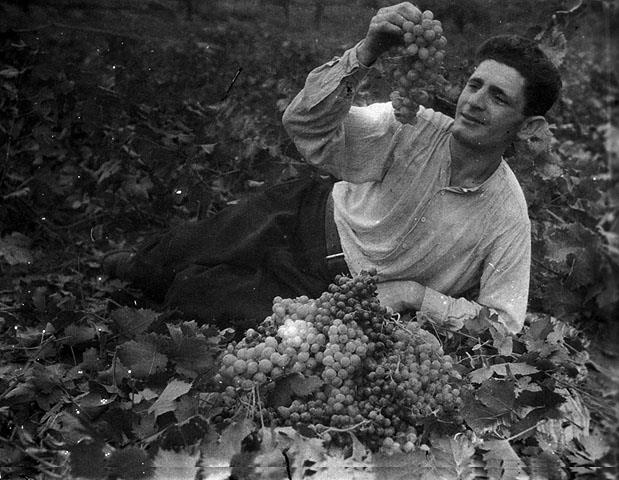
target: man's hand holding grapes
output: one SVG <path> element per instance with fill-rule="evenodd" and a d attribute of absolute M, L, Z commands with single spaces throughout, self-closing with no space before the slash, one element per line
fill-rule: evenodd
<path fill-rule="evenodd" d="M 357 49 L 357 57 L 360 63 L 364 65 L 369 66 L 374 63 L 379 56 L 390 48 L 402 44 L 404 31 L 403 28 L 405 22 L 409 21 L 415 23 L 420 23 L 422 12 L 410 2 L 403 2 L 399 4 L 379 9 L 376 14 L 371 20 L 366 37 Z"/>

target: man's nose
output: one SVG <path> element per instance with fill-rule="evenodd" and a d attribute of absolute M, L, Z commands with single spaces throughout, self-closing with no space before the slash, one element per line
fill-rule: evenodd
<path fill-rule="evenodd" d="M 484 109 L 486 101 L 486 94 L 483 89 L 480 88 L 469 96 L 468 102 L 470 106 L 479 109 Z"/>

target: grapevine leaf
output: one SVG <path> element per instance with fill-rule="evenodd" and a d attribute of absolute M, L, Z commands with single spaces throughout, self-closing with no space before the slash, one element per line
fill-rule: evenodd
<path fill-rule="evenodd" d="M 503 363 L 501 364 L 497 364 L 475 370 L 469 373 L 471 382 L 476 383 L 481 383 L 489 378 L 494 374 L 501 376 L 507 376 L 507 365 L 512 375 L 531 375 L 540 371 L 534 366 L 524 363 Z"/>
<path fill-rule="evenodd" d="M 138 342 L 131 340 L 120 345 L 118 349 L 118 356 L 124 365 L 130 369 L 132 374 L 139 378 L 145 378 L 152 374 L 162 370 L 167 366 L 167 356 L 157 351 L 156 346 L 150 343 Z"/>
<path fill-rule="evenodd" d="M 198 469 L 197 464 L 200 457 L 200 452 L 191 453 L 185 450 L 178 451 L 159 449 L 153 460 L 154 474 L 151 480 L 195 480 Z"/>
<path fill-rule="evenodd" d="M 560 419 L 549 419 L 537 428 L 536 438 L 550 445 L 553 450 L 560 452 L 567 449 L 571 441 L 575 439 L 579 441 L 588 436 L 590 424 L 590 414 L 580 397 L 576 392 L 570 392 L 563 389 L 558 390 L 565 396 L 566 400 L 559 408 L 562 414 Z M 570 419 L 569 423 L 564 421 L 565 418 Z"/>
<path fill-rule="evenodd" d="M 571 290 L 561 283 L 557 282 L 552 282 L 544 292 L 545 294 L 544 302 L 545 308 L 551 309 L 559 316 L 568 314 L 579 311 L 582 307 L 585 298 L 577 292 Z"/>
<path fill-rule="evenodd" d="M 530 322 L 530 326 L 526 329 L 525 333 L 521 336 L 521 340 L 523 340 L 527 346 L 529 350 L 532 350 L 531 346 L 544 341 L 549 333 L 553 330 L 553 328 L 550 316 L 529 313 L 526 320 Z"/>
<path fill-rule="evenodd" d="M 351 431 L 350 436 L 352 440 L 352 450 L 351 459 L 359 461 L 366 461 L 371 454 L 369 450 L 361 443 L 355 435 Z"/>
<path fill-rule="evenodd" d="M 150 326 L 156 319 L 158 315 L 157 313 L 151 310 L 141 309 L 135 309 L 127 307 L 121 307 L 111 313 L 111 317 L 118 327 L 121 334 L 127 338 L 132 338 L 147 331 Z"/>
<path fill-rule="evenodd" d="M 82 420 L 68 411 L 66 410 L 59 413 L 57 418 L 54 419 L 55 429 L 62 433 L 64 440 L 70 443 L 77 444 L 87 438 L 93 438 L 96 436 Z"/>
<path fill-rule="evenodd" d="M 537 391 L 526 390 L 520 393 L 517 398 L 517 404 L 520 406 L 525 406 L 540 407 L 553 408 L 559 405 L 565 401 L 565 397 L 547 388 L 543 387 Z"/>
<path fill-rule="evenodd" d="M 512 438 L 520 440 L 533 436 L 536 432 L 537 425 L 540 421 L 544 421 L 550 418 L 561 418 L 561 413 L 556 409 L 536 408 L 531 411 L 522 419 L 512 425 L 510 431 Z"/>
<path fill-rule="evenodd" d="M 183 396 L 175 402 L 175 416 L 178 422 L 182 422 L 195 415 L 199 410 L 200 400 L 198 395 L 186 395 Z"/>
<path fill-rule="evenodd" d="M 217 143 L 212 143 L 214 144 L 202 144 L 198 145 L 204 153 L 208 154 L 212 154 L 215 148 L 216 144 Z"/>
<path fill-rule="evenodd" d="M 138 438 L 142 440 L 155 434 L 157 430 L 156 427 L 156 417 L 151 414 L 142 414 L 139 418 L 138 423 L 134 425 L 132 431 Z"/>
<path fill-rule="evenodd" d="M 174 379 L 169 383 L 156 401 L 148 410 L 149 413 L 154 413 L 156 417 L 170 411 L 174 411 L 175 409 L 174 401 L 178 398 L 187 393 L 191 388 L 193 384 Z"/>
<path fill-rule="evenodd" d="M 254 471 L 258 479 L 273 480 L 281 480 L 287 478 L 287 467 L 286 458 L 280 449 L 272 449 L 270 450 L 259 453 L 254 459 Z"/>
<path fill-rule="evenodd" d="M 509 367 L 509 371 L 514 375 L 531 375 L 539 372 L 539 370 L 534 366 L 524 363 L 517 363 L 505 363 L 492 365 L 492 369 L 497 375 L 502 376 L 508 376 L 507 367 Z"/>
<path fill-rule="evenodd" d="M 103 371 L 100 371 L 98 377 L 100 381 L 115 385 L 122 383 L 123 379 L 129 378 L 129 371 L 117 357 L 108 369 Z"/>
<path fill-rule="evenodd" d="M 179 325 L 167 324 L 168 329 L 172 341 L 168 351 L 169 358 L 176 363 L 177 372 L 193 377 L 206 372 L 215 366 L 215 360 L 219 352 L 215 345 L 215 340 L 208 339 L 199 331 L 196 322 L 184 322 Z"/>
<path fill-rule="evenodd" d="M 389 467 L 384 462 L 379 459 L 378 463 L 369 462 L 361 462 L 350 457 L 345 458 L 339 451 L 331 452 L 325 455 L 322 460 L 311 466 L 311 469 L 306 469 L 303 473 L 307 472 L 307 476 L 295 476 L 293 480 L 301 480 L 309 477 L 313 480 L 330 480 L 344 478 L 354 480 L 375 480 L 377 477 L 374 471 L 379 470 L 382 480 L 391 480 L 398 477 L 393 477 L 393 466 Z M 397 471 L 402 471 L 399 467 Z"/>
<path fill-rule="evenodd" d="M 35 399 L 35 388 L 31 382 L 25 382 L 17 385 L 12 389 L 7 392 L 4 392 L 3 395 L 2 405 L 7 404 L 9 405 L 23 403 L 29 403 Z"/>
<path fill-rule="evenodd" d="M 90 325 L 77 325 L 73 323 L 64 328 L 64 337 L 61 343 L 69 345 L 75 345 L 93 340 L 96 336 L 96 331 L 94 327 Z"/>
<path fill-rule="evenodd" d="M 250 462 L 242 463 L 242 460 L 250 459 L 244 451 L 236 455 L 231 463 L 233 478 L 247 478 L 246 473 L 252 473 L 256 478 L 268 480 L 279 480 L 287 477 L 287 467 L 286 458 L 282 452 L 278 447 L 277 440 L 277 433 L 269 429 L 264 428 L 260 430 L 261 441 L 258 449 Z"/>
<path fill-rule="evenodd" d="M 227 479 L 230 474 L 230 463 L 233 456 L 241 451 L 241 444 L 243 439 L 254 430 L 253 422 L 247 420 L 240 422 L 235 422 L 229 425 L 223 432 L 219 439 L 211 437 L 201 446 L 202 456 L 200 466 L 205 474 L 204 480 Z"/>
<path fill-rule="evenodd" d="M 475 453 L 475 449 L 469 439 L 464 435 L 459 435 L 451 438 L 443 437 L 433 440 L 431 452 L 434 456 L 435 462 L 437 466 L 437 473 L 439 473 L 438 467 L 441 467 L 442 472 L 440 472 L 442 476 L 437 476 L 434 478 L 449 478 L 453 471 L 455 478 L 467 478 L 471 474 L 470 463 L 472 458 Z"/>
<path fill-rule="evenodd" d="M 543 451 L 541 453 L 534 456 L 528 457 L 529 468 L 532 480 L 563 480 L 565 477 L 562 467 L 562 463 L 558 457 L 553 452 Z"/>
<path fill-rule="evenodd" d="M 234 479 L 251 479 L 251 480 L 260 478 L 256 471 L 256 465 L 254 464 L 254 460 L 257 454 L 256 452 L 247 452 L 241 451 L 233 455 L 230 460 L 230 471 L 229 478 Z"/>
<path fill-rule="evenodd" d="M 25 455 L 21 450 L 16 447 L 8 446 L 0 446 L 0 466 L 11 465 L 18 465 L 20 461 L 23 461 Z"/>
<path fill-rule="evenodd" d="M 583 447 L 586 457 L 592 462 L 601 459 L 610 450 L 610 446 L 606 442 L 602 433 L 596 429 L 589 435 L 580 438 L 578 443 Z"/>
<path fill-rule="evenodd" d="M 499 323 L 495 323 L 490 327 L 490 332 L 493 339 L 493 345 L 498 351 L 500 355 L 507 356 L 511 355 L 513 351 L 513 338 L 506 328 L 506 327 Z"/>
<path fill-rule="evenodd" d="M 488 330 L 494 323 L 498 321 L 498 315 L 492 313 L 488 307 L 483 307 L 477 316 L 471 319 L 466 320 L 464 324 L 468 331 L 473 334 L 477 334 Z"/>
<path fill-rule="evenodd" d="M 466 447 L 466 452 L 456 444 L 452 445 L 449 439 L 445 438 L 437 441 L 437 445 L 431 448 L 429 452 L 418 450 L 409 454 L 396 454 L 388 456 L 382 454 L 374 455 L 371 465 L 376 480 L 432 480 L 436 479 L 447 480 L 455 480 L 459 479 L 458 470 L 461 466 L 464 471 L 470 449 Z"/>
<path fill-rule="evenodd" d="M 154 469 L 152 461 L 146 452 L 136 447 L 128 447 L 123 449 L 113 451 L 109 457 L 107 466 L 109 474 L 113 476 L 120 477 L 127 480 L 133 480 L 144 479 L 152 477 Z"/>
<path fill-rule="evenodd" d="M 115 399 L 115 397 L 108 398 L 103 396 L 100 392 L 90 391 L 73 399 L 74 403 L 78 406 L 80 410 L 86 412 L 90 417 L 94 417 L 111 404 Z"/>
<path fill-rule="evenodd" d="M 325 459 L 325 452 L 324 442 L 318 438 L 308 438 L 301 435 L 291 427 L 283 427 L 276 429 L 279 448 L 286 451 L 291 463 L 291 468 L 294 478 L 306 478 L 311 474 L 315 473 L 312 467 Z M 355 445 L 353 442 L 353 458 L 356 458 L 355 453 L 359 451 L 355 449 Z"/>
<path fill-rule="evenodd" d="M 304 397 L 307 396 L 316 391 L 323 386 L 324 382 L 317 376 L 313 376 L 305 377 L 301 376 L 301 378 L 296 378 L 291 384 L 291 388 L 296 395 Z"/>
<path fill-rule="evenodd" d="M 32 379 L 31 379 L 33 386 L 43 393 L 49 393 L 56 387 L 62 384 L 62 378 L 64 373 L 61 369 L 61 365 L 57 364 L 44 366 L 39 363 L 34 363 L 32 371 Z"/>
<path fill-rule="evenodd" d="M 210 432 L 208 422 L 202 415 L 195 415 L 178 424 L 173 424 L 169 426 L 162 432 L 160 446 L 165 449 L 175 449 L 188 447 L 192 447 L 198 442 L 202 440 Z"/>
<path fill-rule="evenodd" d="M 493 411 L 495 415 L 501 415 L 512 411 L 515 403 L 515 393 L 514 382 L 510 380 L 505 380 L 489 379 L 481 385 L 477 392 L 477 397 L 482 403 Z"/>
<path fill-rule="evenodd" d="M 69 449 L 70 455 L 71 474 L 75 477 L 81 477 L 91 479 L 99 479 L 105 477 L 106 458 L 102 449 L 104 445 L 99 442 L 91 442 L 83 441 Z"/>
<path fill-rule="evenodd" d="M 474 370 L 469 373 L 469 378 L 472 383 L 481 383 L 491 378 L 494 372 L 490 365 L 489 367 L 484 367 Z"/>
<path fill-rule="evenodd" d="M 570 268 L 570 272 L 566 280 L 568 287 L 575 289 L 585 286 L 593 284 L 597 281 L 599 268 L 598 254 L 594 248 L 584 248 L 579 250 L 578 254 L 568 254 L 566 261 Z"/>
<path fill-rule="evenodd" d="M 598 239 L 597 234 L 579 223 L 571 223 L 558 227 L 554 226 L 547 231 L 548 238 L 546 239 L 545 248 L 546 258 L 552 262 L 556 267 L 562 269 L 566 275 L 572 275 L 573 264 L 567 260 L 571 253 L 572 258 L 586 257 L 586 251 L 592 248 Z M 594 258 L 596 253 L 593 253 Z"/>
<path fill-rule="evenodd" d="M 315 376 L 306 377 L 299 373 L 292 373 L 276 380 L 275 387 L 269 396 L 268 400 L 268 404 L 273 407 L 284 406 L 290 406 L 294 395 L 304 397 L 312 393 L 322 386 L 324 382 L 319 377 Z"/>
<path fill-rule="evenodd" d="M 159 395 L 150 388 L 145 388 L 135 393 L 129 393 L 129 397 L 134 404 L 138 404 L 144 400 L 150 401 L 151 400 L 156 399 Z"/>
<path fill-rule="evenodd" d="M 0 239 L 0 259 L 4 259 L 9 265 L 28 264 L 32 263 L 33 259 L 30 249 L 31 241 L 28 237 L 20 233 L 15 232 Z"/>
<path fill-rule="evenodd" d="M 82 368 L 88 371 L 99 371 L 102 366 L 102 362 L 99 358 L 98 349 L 92 347 L 85 350 L 83 354 L 82 361 L 80 365 Z"/>
<path fill-rule="evenodd" d="M 539 43 L 539 47 L 546 55 L 554 65 L 558 67 L 562 64 L 567 52 L 567 41 L 564 34 L 560 31 L 556 25 L 551 30 L 550 34 L 545 36 Z"/>
<path fill-rule="evenodd" d="M 483 458 L 486 463 L 486 468 L 490 478 L 498 480 L 516 480 L 526 478 L 526 475 L 523 469 L 524 463 L 518 456 L 507 440 L 490 440 L 484 442 L 480 449 L 485 451 Z"/>
<path fill-rule="evenodd" d="M 467 394 L 463 395 L 464 403 L 461 412 L 467 424 L 476 434 L 480 435 L 497 427 L 505 422 L 507 414 L 501 415 L 486 406 L 478 400 Z"/>

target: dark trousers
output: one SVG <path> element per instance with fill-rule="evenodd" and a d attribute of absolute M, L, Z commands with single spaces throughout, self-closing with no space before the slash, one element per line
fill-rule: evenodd
<path fill-rule="evenodd" d="M 163 301 L 165 306 L 178 309 L 199 321 L 226 326 L 247 327 L 258 323 L 272 312 L 272 301 L 275 296 L 292 298 L 303 294 L 315 299 L 326 289 L 337 273 L 349 273 L 344 260 L 329 265 L 325 259 L 327 251 L 325 237 L 325 205 L 332 188 L 332 182 L 316 178 L 309 178 L 286 182 L 250 195 L 235 205 L 226 208 L 214 216 L 195 223 L 189 223 L 148 241 L 140 248 L 129 267 L 128 280 L 156 300 Z"/>

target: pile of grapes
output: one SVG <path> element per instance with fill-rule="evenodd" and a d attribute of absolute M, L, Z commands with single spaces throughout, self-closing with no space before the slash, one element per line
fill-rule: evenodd
<path fill-rule="evenodd" d="M 293 375 L 316 379 L 319 387 L 303 398 L 294 399 L 291 404 L 270 409 L 275 421 L 281 425 L 307 424 L 328 439 L 332 432 L 352 431 L 372 449 L 413 451 L 418 433 L 414 427 L 428 416 L 453 417 L 461 404 L 458 373 L 454 370 L 452 357 L 444 354 L 438 341 L 415 322 L 401 323 L 380 304 L 376 296 L 375 273 L 363 272 L 353 278 L 340 275 L 318 299 L 310 299 L 304 296 L 293 299 L 274 298 L 273 313 L 255 329 L 249 329 L 241 340 L 228 346 L 222 358 L 220 377 L 229 384 L 225 391 L 231 400 L 258 390 L 264 392 L 276 387 L 278 379 Z"/>
<path fill-rule="evenodd" d="M 403 123 L 414 123 L 419 105 L 432 106 L 434 94 L 444 88 L 446 81 L 442 74 L 447 40 L 443 33 L 441 22 L 434 19 L 432 11 L 426 10 L 411 21 L 406 21 L 402 27 L 404 31 L 403 44 L 391 49 L 384 60 L 386 72 L 391 78 L 395 89 L 390 96 L 395 112 L 396 118 Z"/>

